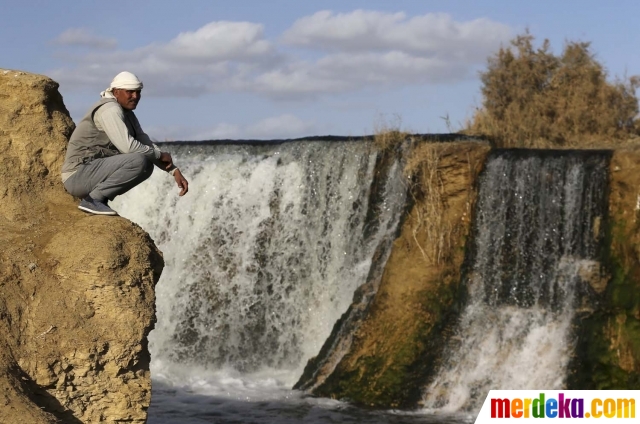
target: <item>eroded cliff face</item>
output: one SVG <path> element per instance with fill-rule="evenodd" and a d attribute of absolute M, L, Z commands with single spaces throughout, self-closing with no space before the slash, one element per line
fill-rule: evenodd
<path fill-rule="evenodd" d="M 162 256 L 146 233 L 136 225 L 122 218 L 90 216 L 78 210 L 76 201 L 64 191 L 59 175 L 68 139 L 73 125 L 54 81 L 42 76 L 0 69 L 0 149 L 3 155 L 3 165 L 0 169 L 3 186 L 0 190 L 0 346 L 0 423 L 49 423 L 144 422 L 150 399 L 149 355 L 146 338 L 155 321 L 154 288 L 163 267 Z"/>
<path fill-rule="evenodd" d="M 640 171 L 640 148 L 628 148 L 614 151 L 611 163 L 611 189 L 609 205 L 610 210 L 612 271 L 613 276 L 608 292 L 608 299 L 615 315 L 606 320 L 605 335 L 609 342 L 609 350 L 614 356 L 613 364 L 627 375 L 615 388 L 640 389 Z"/>
<path fill-rule="evenodd" d="M 409 188 L 414 202 L 396 240 L 379 282 L 379 288 L 347 346 L 340 346 L 344 341 L 330 339 L 329 343 L 337 347 L 332 351 L 324 347 L 318 358 L 313 359 L 297 387 L 308 389 L 316 395 L 350 400 L 359 404 L 380 407 L 415 407 L 421 395 L 421 390 L 443 344 L 441 340 L 446 324 L 456 312 L 456 304 L 465 243 L 471 228 L 471 214 L 476 194 L 475 188 L 476 180 L 490 148 L 487 144 L 479 142 L 422 143 L 412 154 L 407 164 L 407 172 L 412 175 L 413 186 Z M 324 361 L 323 354 L 336 356 L 332 361 Z M 322 364 L 322 369 L 316 372 L 312 370 L 314 364 Z M 334 334 L 342 323 L 338 322 Z"/>
<path fill-rule="evenodd" d="M 640 148 L 626 147 L 614 151 L 611 159 L 610 171 L 609 215 L 606 229 L 608 234 L 608 254 L 605 260 L 607 268 L 594 287 L 597 294 L 595 310 L 582 317 L 579 322 L 579 338 L 575 356 L 575 370 L 570 379 L 570 388 L 583 389 L 640 389 L 640 171 Z"/>

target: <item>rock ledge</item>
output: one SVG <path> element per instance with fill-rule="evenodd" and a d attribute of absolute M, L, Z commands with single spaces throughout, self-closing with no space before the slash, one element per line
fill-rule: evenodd
<path fill-rule="evenodd" d="M 47 77 L 0 68 L 0 150 L 4 153 L 0 176 L 4 183 L 0 190 L 0 295 L 0 423 L 52 423 L 145 422 L 150 401 L 151 386 L 147 337 L 155 321 L 155 287 L 163 267 L 162 256 L 146 232 L 124 218 L 88 216 L 76 208 L 77 202 L 65 192 L 59 177 L 67 142 L 74 125 L 64 105 L 56 83 Z"/>

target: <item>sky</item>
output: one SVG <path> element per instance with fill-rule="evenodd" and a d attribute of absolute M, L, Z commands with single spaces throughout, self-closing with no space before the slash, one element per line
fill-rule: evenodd
<path fill-rule="evenodd" d="M 589 41 L 597 58 L 606 68 L 611 79 L 640 74 L 640 32 L 637 28 L 640 5 L 638 0 L 539 0 L 535 1 L 505 0 L 394 1 L 364 0 L 319 1 L 311 0 L 187 0 L 86 1 L 56 0 L 0 0 L 0 67 L 48 75 L 61 84 L 59 89 L 73 120 L 77 123 L 119 71 L 134 72 L 145 84 L 136 113 L 144 129 L 154 140 L 257 139 L 294 138 L 318 135 L 361 136 L 389 126 L 415 133 L 440 133 L 460 130 L 482 103 L 480 73 L 486 67 L 487 58 L 527 28 L 538 42 L 548 38 L 558 54 L 567 41 Z"/>

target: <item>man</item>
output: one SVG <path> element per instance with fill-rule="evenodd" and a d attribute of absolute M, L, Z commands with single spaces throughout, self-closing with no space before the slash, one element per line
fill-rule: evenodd
<path fill-rule="evenodd" d="M 170 154 L 159 149 L 142 130 L 134 112 L 141 97 L 142 83 L 135 75 L 129 72 L 121 72 L 112 81 L 109 88 L 101 93 L 101 99 L 93 105 L 79 123 L 71 136 L 62 170 L 62 179 L 66 190 L 72 195 L 82 199 L 78 208 L 89 213 L 99 215 L 118 215 L 115 211 L 108 206 L 108 201 L 128 191 L 150 177 L 155 165 L 173 176 L 180 190 L 179 195 L 182 196 L 188 192 L 188 183 L 178 168 L 174 165 Z"/>

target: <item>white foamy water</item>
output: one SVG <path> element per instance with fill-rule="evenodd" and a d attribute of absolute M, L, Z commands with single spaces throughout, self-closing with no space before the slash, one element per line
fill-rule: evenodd
<path fill-rule="evenodd" d="M 227 423 L 250 424 L 254 423 L 287 424 L 308 423 L 312 424 L 337 423 L 412 424 L 448 423 L 453 424 L 472 423 L 476 417 L 469 414 L 456 414 L 436 416 L 420 411 L 409 412 L 403 411 L 375 411 L 365 410 L 332 399 L 304 397 L 303 392 L 290 390 L 288 385 L 282 383 L 288 376 L 279 376 L 277 372 L 271 371 L 253 374 L 243 374 L 233 370 L 198 370 L 191 367 L 182 368 L 173 364 L 165 368 L 165 364 L 155 361 L 152 368 L 153 382 L 152 404 L 149 413 L 148 424 L 177 424 Z"/>
<path fill-rule="evenodd" d="M 572 332 L 572 324 L 580 294 L 588 284 L 581 277 L 583 270 L 600 268 L 597 262 L 599 244 L 603 234 L 598 231 L 600 219 L 605 214 L 606 158 L 597 154 L 587 158 L 569 153 L 499 152 L 491 155 L 481 180 L 475 225 L 475 238 L 466 284 L 468 300 L 443 356 L 439 371 L 425 391 L 424 404 L 426 410 L 435 412 L 478 411 L 490 390 L 561 389 L 565 387 L 568 369 L 575 342 Z"/>
<path fill-rule="evenodd" d="M 594 233 L 595 223 L 603 213 L 595 207 L 604 192 L 597 177 L 602 165 L 577 158 L 494 157 L 481 184 L 471 271 L 467 273 L 468 300 L 455 333 L 445 350 L 441 368 L 425 393 L 425 410 L 412 412 L 363 410 L 335 400 L 306 397 L 303 392 L 290 390 L 310 357 L 318 353 L 335 323 L 352 301 L 353 292 L 366 281 L 375 249 L 394 235 L 405 201 L 400 164 L 395 164 L 384 182 L 381 199 L 372 206 L 370 193 L 376 154 L 367 144 L 310 142 L 271 146 L 171 146 L 174 158 L 191 183 L 189 195 L 179 199 L 172 177 L 156 170 L 150 180 L 113 203 L 115 209 L 147 230 L 164 254 L 166 265 L 156 290 L 158 323 L 149 336 L 153 390 L 149 419 L 150 424 L 181 423 L 470 423 L 490 388 L 562 388 L 572 346 L 571 323 L 581 284 L 577 269 L 594 269 L 599 235 Z"/>
<path fill-rule="evenodd" d="M 585 264 L 593 261 L 569 261 L 561 264 L 556 283 L 566 294 L 563 298 L 563 303 L 558 311 L 552 311 L 540 305 L 527 308 L 509 305 L 498 306 L 485 303 L 482 294 L 476 291 L 483 286 L 481 281 L 471 281 L 473 300 L 465 309 L 455 336 L 457 340 L 449 348 L 444 359 L 447 365 L 428 388 L 425 405 L 428 409 L 446 412 L 456 412 L 461 410 L 478 411 L 487 393 L 492 389 L 507 388 L 516 390 L 537 389 L 555 390 L 562 389 L 574 344 L 571 335 L 571 326 L 574 315 L 574 297 L 575 285 L 581 283 L 577 273 Z"/>
<path fill-rule="evenodd" d="M 113 208 L 148 231 L 163 253 L 166 265 L 156 289 L 158 322 L 149 337 L 153 386 L 149 423 L 256 422 L 292 423 L 297 422 L 429 422 L 430 417 L 360 410 L 334 400 L 306 398 L 302 392 L 291 390 L 309 358 L 317 354 L 337 319 L 347 310 L 356 288 L 366 281 L 374 251 L 385 238 L 393 237 L 406 198 L 400 165 L 394 164 L 385 182 L 382 199 L 372 206 L 369 199 L 376 154 L 367 143 L 310 142 L 271 146 L 172 146 L 174 159 L 190 182 L 189 194 L 179 199 L 173 178 L 156 170 L 150 180 L 113 202 Z"/>

